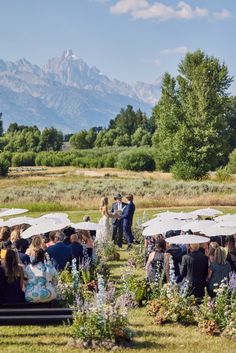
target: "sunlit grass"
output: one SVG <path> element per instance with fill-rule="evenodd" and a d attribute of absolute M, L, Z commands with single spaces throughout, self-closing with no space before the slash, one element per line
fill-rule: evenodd
<path fill-rule="evenodd" d="M 221 337 L 212 337 L 201 334 L 197 326 L 189 326 L 187 327 L 176 324 L 168 324 L 163 326 L 159 326 L 153 323 L 153 318 L 147 315 L 145 307 L 144 308 L 132 309 L 129 314 L 130 328 L 134 331 L 135 335 L 132 344 L 130 348 L 122 348 L 117 350 L 118 353 L 126 351 L 134 351 L 140 353 L 220 353 L 223 351 L 226 353 L 236 353 L 235 342 L 226 339 Z M 59 326 L 4 326 L 0 327 L 0 342 L 1 352 L 6 353 L 71 353 L 78 352 L 82 353 L 91 352 L 90 350 L 79 350 L 66 346 L 71 336 L 70 327 L 65 325 Z M 124 250 L 120 251 L 121 258 L 120 261 L 110 262 L 112 280 L 116 282 L 120 280 L 124 265 L 128 258 L 129 253 Z M 101 353 L 106 352 L 101 349 Z"/>

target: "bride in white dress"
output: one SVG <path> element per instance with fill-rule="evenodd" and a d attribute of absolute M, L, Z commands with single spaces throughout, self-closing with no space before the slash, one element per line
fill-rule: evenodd
<path fill-rule="evenodd" d="M 102 217 L 99 221 L 99 223 L 102 227 L 102 229 L 98 231 L 97 232 L 96 237 L 96 241 L 100 242 L 98 243 L 103 243 L 111 240 L 111 228 L 109 220 L 109 218 L 115 218 L 119 217 L 115 214 L 109 212 L 108 209 L 108 199 L 107 197 L 103 197 L 101 200 L 100 206 L 99 209 L 101 213 Z"/>

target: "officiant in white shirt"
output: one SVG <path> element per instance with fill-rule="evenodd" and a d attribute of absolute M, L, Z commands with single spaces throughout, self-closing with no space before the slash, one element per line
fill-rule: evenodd
<path fill-rule="evenodd" d="M 117 244 L 120 249 L 122 247 L 123 229 L 123 221 L 116 218 L 112 218 L 112 240 L 113 240 L 115 244 Z M 121 194 L 117 194 L 114 198 L 115 202 L 112 204 L 111 213 L 118 214 L 122 214 L 124 208 L 127 204 L 123 202 L 122 201 L 122 196 Z"/>

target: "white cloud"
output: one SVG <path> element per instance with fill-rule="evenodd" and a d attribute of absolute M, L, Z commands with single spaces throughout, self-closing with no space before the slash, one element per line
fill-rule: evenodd
<path fill-rule="evenodd" d="M 197 17 L 204 17 L 208 16 L 208 10 L 205 8 L 200 8 L 198 7 L 194 8 L 186 2 L 182 1 L 179 2 L 176 7 L 166 5 L 160 2 L 156 2 L 152 4 L 147 0 L 118 0 L 116 4 L 110 7 L 111 13 L 116 14 L 130 14 L 133 18 L 140 19 L 148 19 L 155 18 L 159 20 L 163 21 L 171 19 L 191 19 Z"/>
<path fill-rule="evenodd" d="M 110 7 L 110 12 L 114 14 L 120 14 L 129 13 L 141 9 L 145 8 L 149 6 L 149 4 L 147 0 L 118 0 L 116 4 Z"/>
<path fill-rule="evenodd" d="M 158 58 L 156 58 L 153 63 L 158 66 L 161 64 L 161 60 Z"/>
<path fill-rule="evenodd" d="M 181 47 L 170 48 L 164 49 L 159 52 L 164 55 L 175 54 L 186 54 L 188 51 L 187 47 L 183 46 L 179 46 Z"/>
<path fill-rule="evenodd" d="M 215 18 L 215 19 L 219 20 L 223 20 L 227 19 L 231 17 L 231 13 L 228 10 L 224 9 L 219 12 L 216 12 L 213 14 Z"/>

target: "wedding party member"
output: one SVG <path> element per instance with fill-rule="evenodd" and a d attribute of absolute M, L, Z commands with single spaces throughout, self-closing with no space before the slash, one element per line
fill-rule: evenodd
<path fill-rule="evenodd" d="M 132 228 L 133 218 L 135 210 L 135 206 L 133 202 L 133 196 L 134 195 L 130 194 L 126 196 L 126 198 L 128 202 L 126 206 L 125 206 L 121 215 L 119 218 L 119 219 L 123 221 L 123 229 L 126 239 L 128 245 L 127 250 L 130 249 L 134 240 L 134 238 L 132 232 Z"/>
<path fill-rule="evenodd" d="M 209 267 L 208 272 L 207 280 L 208 282 L 208 290 L 211 297 L 215 296 L 214 289 L 215 288 L 220 285 L 221 281 L 229 278 L 229 273 L 231 272 L 231 268 L 230 264 L 226 261 L 226 254 L 224 249 L 218 246 L 215 250 L 213 260 Z"/>
<path fill-rule="evenodd" d="M 63 242 L 65 237 L 63 232 L 61 231 L 57 231 L 55 235 L 55 245 L 50 246 L 47 250 L 48 253 L 50 257 L 55 268 L 59 271 L 63 270 L 68 262 L 70 263 L 71 261 L 71 250 L 68 245 L 64 244 Z"/>
<path fill-rule="evenodd" d="M 160 239 L 156 241 L 155 249 L 150 254 L 146 265 L 147 277 L 150 282 L 154 282 L 158 279 L 163 280 L 164 278 L 165 267 L 164 264 L 165 257 L 166 243 L 164 239 Z"/>
<path fill-rule="evenodd" d="M 199 249 L 199 244 L 190 244 L 189 249 L 190 249 L 190 253 L 183 256 L 182 261 L 180 275 L 179 279 L 183 279 L 187 281 L 190 290 L 193 295 L 197 298 L 202 298 L 204 295 L 204 289 L 206 286 L 206 280 L 208 273 L 208 257 L 202 253 Z"/>
<path fill-rule="evenodd" d="M 24 302 L 25 298 L 24 293 L 22 289 L 24 284 L 24 276 L 23 267 L 19 264 L 18 255 L 15 251 L 11 249 L 7 249 L 6 254 L 2 268 L 3 268 L 5 276 L 5 286 L 3 294 L 3 302 L 11 304 L 12 303 L 17 303 Z"/>
<path fill-rule="evenodd" d="M 45 254 L 43 249 L 37 249 L 35 252 L 35 256 L 33 262 L 26 267 L 24 273 L 26 281 L 25 294 L 25 298 L 27 302 L 40 303 L 49 302 L 56 299 L 57 295 L 56 290 L 57 276 L 57 272 L 55 268 L 51 265 L 45 262 Z"/>
<path fill-rule="evenodd" d="M 103 243 L 108 241 L 111 240 L 111 231 L 109 219 L 112 218 L 117 218 L 118 216 L 113 214 L 108 211 L 108 197 L 103 197 L 101 200 L 100 206 L 99 209 L 102 216 L 102 217 L 99 221 L 99 223 L 102 227 L 102 229 L 98 231 L 97 230 L 96 241 Z"/>
<path fill-rule="evenodd" d="M 112 221 L 112 239 L 118 246 L 120 248 L 122 247 L 123 229 L 123 220 L 121 219 L 116 218 L 112 218 L 111 223 Z M 126 203 L 122 202 L 122 196 L 121 194 L 117 194 L 114 198 L 115 202 L 112 204 L 111 213 L 114 214 L 120 214 L 121 216 L 124 207 L 127 205 Z"/>

